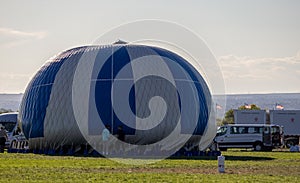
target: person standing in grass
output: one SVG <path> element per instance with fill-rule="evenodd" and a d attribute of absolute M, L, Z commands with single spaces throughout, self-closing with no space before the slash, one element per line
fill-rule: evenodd
<path fill-rule="evenodd" d="M 120 126 L 118 126 L 117 135 L 118 141 L 119 139 L 118 146 L 118 152 L 120 153 L 124 153 L 124 148 L 125 138 L 125 134 L 123 130 L 123 128 L 120 124 Z"/>
<path fill-rule="evenodd" d="M 3 126 L 1 126 L 0 131 L 0 153 L 3 153 L 4 151 L 5 143 L 8 137 L 5 129 Z"/>

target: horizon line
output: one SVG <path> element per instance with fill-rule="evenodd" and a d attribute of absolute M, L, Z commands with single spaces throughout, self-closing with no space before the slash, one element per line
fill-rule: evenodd
<path fill-rule="evenodd" d="M 253 93 L 247 92 L 249 93 L 240 92 L 242 93 L 233 93 L 217 94 L 211 94 L 215 96 L 220 95 L 256 95 L 263 94 L 261 95 L 266 94 L 300 94 L 300 92 L 261 92 Z M 0 92 L 0 95 L 24 95 L 24 93 L 22 92 L 10 92 L 12 93 L 8 92 Z"/>

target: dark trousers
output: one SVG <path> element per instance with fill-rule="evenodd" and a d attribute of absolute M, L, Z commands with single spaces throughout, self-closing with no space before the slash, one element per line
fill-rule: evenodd
<path fill-rule="evenodd" d="M 4 151 L 4 150 L 6 139 L 5 137 L 0 137 L 0 153 L 3 153 Z"/>

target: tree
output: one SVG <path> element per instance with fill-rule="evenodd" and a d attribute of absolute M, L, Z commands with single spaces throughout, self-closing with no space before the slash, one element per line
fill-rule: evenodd
<path fill-rule="evenodd" d="M 225 116 L 222 122 L 224 124 L 222 125 L 227 124 L 233 124 L 234 122 L 234 113 L 233 109 L 228 110 L 225 114 Z"/>
<path fill-rule="evenodd" d="M 238 110 L 261 110 L 261 108 L 254 104 L 250 104 L 252 105 L 243 105 L 238 108 Z"/>

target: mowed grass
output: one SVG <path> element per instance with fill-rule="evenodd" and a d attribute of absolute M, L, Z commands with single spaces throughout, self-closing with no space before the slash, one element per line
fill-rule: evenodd
<path fill-rule="evenodd" d="M 12 154 L 8 153 L 0 154 L 0 182 L 300 182 L 300 153 L 280 152 L 266 152 L 236 151 L 231 151 L 223 152 L 226 158 L 225 165 L 225 169 L 226 173 L 220 174 L 217 168 L 217 161 L 215 158 L 209 159 L 166 159 L 153 164 L 145 165 L 127 165 L 118 163 L 108 159 L 96 157 L 53 156 L 30 154 Z"/>

